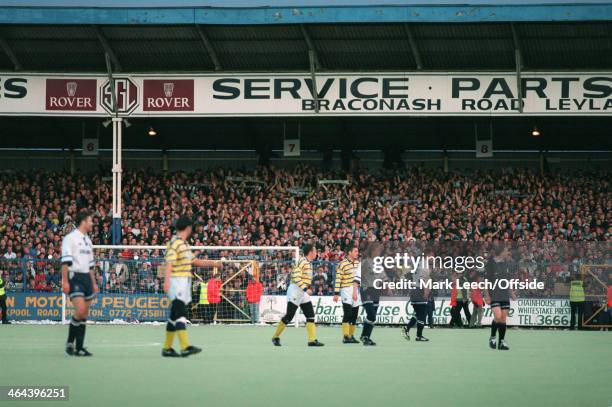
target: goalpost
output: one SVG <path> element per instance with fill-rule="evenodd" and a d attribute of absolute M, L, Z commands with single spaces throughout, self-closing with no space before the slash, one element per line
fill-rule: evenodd
<path fill-rule="evenodd" d="M 607 308 L 607 293 L 609 282 L 609 275 L 612 275 L 612 264 L 584 264 L 580 266 L 580 271 L 583 279 L 589 279 L 590 283 L 585 290 L 585 295 L 586 299 L 592 302 L 594 306 L 592 314 L 585 319 L 584 314 L 582 323 L 583 327 L 598 328 L 612 328 L 612 322 L 608 322 L 607 324 L 594 322 L 598 317 L 602 317 Z"/>
<path fill-rule="evenodd" d="M 223 268 L 193 268 L 192 303 L 189 308 L 189 318 L 192 322 L 211 323 L 242 323 L 251 321 L 258 308 L 248 303 L 246 294 L 249 283 L 261 282 L 264 294 L 285 294 L 288 274 L 299 259 L 299 248 L 294 246 L 191 246 L 194 255 L 200 258 L 222 261 Z M 166 246 L 93 245 L 95 266 L 100 291 L 90 313 L 93 321 L 124 322 L 165 321 L 168 300 L 163 291 L 163 277 L 166 269 L 164 258 Z M 70 313 L 70 304 L 67 297 L 63 294 L 62 309 L 62 321 L 67 324 L 67 317 Z"/>

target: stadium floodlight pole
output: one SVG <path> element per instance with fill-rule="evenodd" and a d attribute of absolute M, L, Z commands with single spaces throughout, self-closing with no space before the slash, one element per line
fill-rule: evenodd
<path fill-rule="evenodd" d="M 112 117 L 113 127 L 113 163 L 112 167 L 113 181 L 113 189 L 112 232 L 112 240 L 114 244 L 119 243 L 121 232 L 121 219 L 122 203 L 121 199 L 122 183 L 122 117 Z"/>
<path fill-rule="evenodd" d="M 111 57 L 107 51 L 105 57 L 111 95 L 112 105 L 113 141 L 113 152 L 112 175 L 113 179 L 112 204 L 112 244 L 118 244 L 120 240 L 121 228 L 121 213 L 122 209 L 121 200 L 122 181 L 121 177 L 122 171 L 122 123 L 123 119 L 118 115 L 117 102 L 115 84 L 112 71 Z"/>

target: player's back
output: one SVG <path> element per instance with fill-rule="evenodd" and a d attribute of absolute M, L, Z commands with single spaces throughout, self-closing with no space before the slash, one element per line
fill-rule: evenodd
<path fill-rule="evenodd" d="M 177 236 L 174 236 L 167 245 L 165 259 L 172 267 L 172 277 L 191 277 L 191 272 L 192 254 L 190 249 L 186 242 Z"/>
<path fill-rule="evenodd" d="M 291 283 L 303 288 L 310 286 L 312 279 L 312 265 L 310 261 L 304 257 L 301 257 L 291 273 L 290 280 Z"/>

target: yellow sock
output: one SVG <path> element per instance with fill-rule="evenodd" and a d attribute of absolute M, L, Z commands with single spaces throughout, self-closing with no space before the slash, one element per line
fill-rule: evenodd
<path fill-rule="evenodd" d="M 342 330 L 343 336 L 348 336 L 350 335 L 349 330 L 350 330 L 349 325 L 348 323 L 342 323 Z"/>
<path fill-rule="evenodd" d="M 275 332 L 273 337 L 275 338 L 280 337 L 281 334 L 284 330 L 286 326 L 284 322 L 281 320 L 278 324 Z"/>
<path fill-rule="evenodd" d="M 175 336 L 176 331 L 166 331 L 166 336 L 164 344 L 164 349 L 167 349 L 172 348 Z"/>
<path fill-rule="evenodd" d="M 308 337 L 308 341 L 311 342 L 315 340 L 316 340 L 316 327 L 314 323 L 312 322 L 308 322 L 307 321 L 306 326 Z"/>
<path fill-rule="evenodd" d="M 352 324 L 350 325 L 349 326 L 349 334 L 350 336 L 354 336 L 355 332 L 356 332 L 356 328 L 357 326 Z"/>
<path fill-rule="evenodd" d="M 186 349 L 189 345 L 188 334 L 186 330 L 178 330 L 177 332 L 179 339 L 181 350 L 182 350 Z"/>

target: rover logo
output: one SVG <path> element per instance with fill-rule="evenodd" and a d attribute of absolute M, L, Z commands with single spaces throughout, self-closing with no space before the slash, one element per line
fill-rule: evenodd
<path fill-rule="evenodd" d="M 76 93 L 78 85 L 77 82 L 72 81 L 66 83 L 66 87 L 67 93 L 69 97 L 74 97 Z"/>
<path fill-rule="evenodd" d="M 169 112 L 180 111 L 194 111 L 194 79 L 167 79 L 163 80 L 153 79 L 145 79 L 143 82 L 143 111 L 165 111 Z"/>
<path fill-rule="evenodd" d="M 174 88 L 174 83 L 170 82 L 171 83 L 165 83 L 163 84 L 164 92 L 166 98 L 171 98 L 173 94 Z"/>
<path fill-rule="evenodd" d="M 97 79 L 46 79 L 46 110 L 73 111 L 95 111 L 97 102 L 96 93 Z"/>

